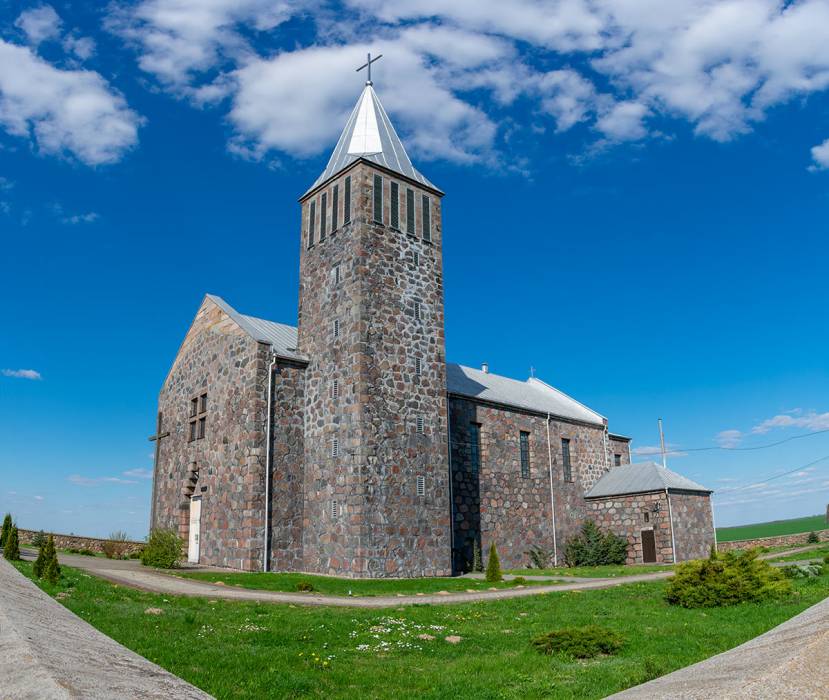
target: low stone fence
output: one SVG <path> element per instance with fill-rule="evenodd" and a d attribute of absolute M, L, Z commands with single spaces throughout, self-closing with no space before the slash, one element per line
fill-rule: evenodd
<path fill-rule="evenodd" d="M 46 532 L 46 535 L 52 534 L 57 549 L 77 549 L 81 550 L 86 549 L 95 552 L 103 552 L 103 545 L 110 540 L 106 539 L 95 538 Z M 19 529 L 18 532 L 21 545 L 31 545 L 38 531 Z M 137 541 L 124 541 L 126 555 L 143 549 L 146 543 Z"/>
<path fill-rule="evenodd" d="M 718 551 L 744 550 L 756 547 L 771 547 L 785 545 L 797 546 L 808 544 L 807 540 L 810 532 L 793 534 L 727 542 L 719 542 L 717 546 Z M 829 541 L 829 529 L 817 531 L 817 534 L 821 542 Z"/>

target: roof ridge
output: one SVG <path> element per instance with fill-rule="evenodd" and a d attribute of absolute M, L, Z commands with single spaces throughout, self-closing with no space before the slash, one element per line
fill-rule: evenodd
<path fill-rule="evenodd" d="M 527 384 L 539 384 L 543 387 L 560 395 L 576 403 L 585 409 L 598 416 L 603 420 L 607 420 L 605 416 L 592 409 L 565 392 L 535 377 L 531 377 L 526 380 Z"/>

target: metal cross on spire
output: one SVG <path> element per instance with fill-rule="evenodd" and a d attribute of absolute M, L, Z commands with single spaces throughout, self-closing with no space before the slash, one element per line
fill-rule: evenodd
<path fill-rule="evenodd" d="M 366 85 L 373 85 L 371 77 L 371 65 L 375 62 L 382 58 L 382 54 L 372 59 L 371 55 L 369 52 L 367 55 L 367 62 L 363 65 L 358 68 L 355 72 L 358 72 L 367 67 L 367 78 Z"/>

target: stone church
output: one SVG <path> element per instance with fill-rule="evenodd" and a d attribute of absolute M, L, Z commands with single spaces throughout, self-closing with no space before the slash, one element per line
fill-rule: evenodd
<path fill-rule="evenodd" d="M 322 174 L 301 198 L 299 314 L 296 327 L 242 314 L 218 296 L 206 295 L 165 379 L 159 396 L 151 527 L 175 528 L 187 543 L 190 561 L 250 571 L 297 571 L 360 577 L 448 576 L 469 569 L 475 545 L 485 550 L 495 540 L 504 567 L 526 566 L 528 550 L 539 546 L 562 562 L 565 543 L 587 518 L 629 538 L 629 562 L 668 562 L 706 555 L 714 537 L 709 490 L 656 464 L 630 465 L 630 439 L 608 431 L 608 419 L 536 377 L 521 381 L 445 361 L 441 191 L 413 166 L 369 79 Z"/>

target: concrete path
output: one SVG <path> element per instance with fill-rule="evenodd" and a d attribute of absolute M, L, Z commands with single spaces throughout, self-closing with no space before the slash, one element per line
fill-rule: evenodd
<path fill-rule="evenodd" d="M 4 700 L 64 700 L 82 698 L 101 700 L 145 699 L 200 700 L 211 697 L 104 635 L 43 592 L 5 560 L 0 559 L 0 685 L 0 697 Z"/>
<path fill-rule="evenodd" d="M 621 700 L 667 699 L 676 700 L 750 700 L 829 699 L 829 598 L 764 634 L 728 651 L 644 684 L 612 696 Z"/>

